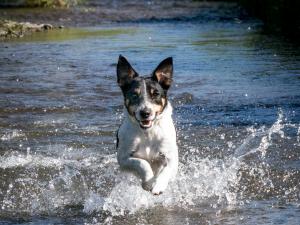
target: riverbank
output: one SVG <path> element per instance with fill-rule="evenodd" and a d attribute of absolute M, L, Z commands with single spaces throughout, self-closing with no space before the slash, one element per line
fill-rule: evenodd
<path fill-rule="evenodd" d="M 0 8 L 0 18 L 18 21 L 26 21 L 34 23 L 49 23 L 57 26 L 61 25 L 68 26 L 93 26 L 108 22 L 121 22 L 143 20 L 152 20 L 189 18 L 197 15 L 202 12 L 205 12 L 208 8 L 210 11 L 213 7 L 219 10 L 220 6 L 228 7 L 228 3 L 212 2 L 209 3 L 205 2 L 185 1 L 154 1 L 153 2 L 125 0 L 126 1 L 88 1 L 84 4 L 78 5 L 74 7 L 62 8 L 30 8 L 26 7 L 8 8 Z"/>
<path fill-rule="evenodd" d="M 226 8 L 238 7 L 236 3 L 208 2 L 184 1 L 136 1 L 129 0 L 125 1 L 97 1 L 83 1 L 86 3 L 71 7 L 51 8 L 8 7 L 0 9 L 0 19 L 8 21 L 15 21 L 11 27 L 16 27 L 17 29 L 12 32 L 4 26 L 2 29 L 6 30 L 4 37 L 20 37 L 27 33 L 37 31 L 36 26 L 31 30 L 28 25 L 23 30 L 24 24 L 29 25 L 28 23 L 35 24 L 51 24 L 52 27 L 79 27 L 96 26 L 107 23 L 130 22 L 139 21 L 162 20 L 185 20 L 200 16 L 205 17 L 215 15 L 219 18 L 231 17 L 232 15 L 223 14 L 218 12 L 226 12 Z M 215 19 L 215 17 L 211 17 L 210 19 Z M 17 31 L 21 29 L 21 33 Z M 15 32 L 19 35 L 14 35 Z"/>
<path fill-rule="evenodd" d="M 125 1 L 107 1 L 109 0 L 98 1 L 94 0 L 74 1 L 50 1 L 55 6 L 33 7 L 38 5 L 24 5 L 22 0 L 0 2 L 0 20 L 10 20 L 20 23 L 45 24 L 52 24 L 53 28 L 62 26 L 69 27 L 76 27 L 97 26 L 104 23 L 136 21 L 165 20 L 184 20 L 196 17 L 204 17 L 211 14 L 212 9 L 222 18 L 234 17 L 228 14 L 220 15 L 227 11 L 226 7 L 234 5 L 240 10 L 240 15 L 249 17 L 249 14 L 262 20 L 264 25 L 264 32 L 287 37 L 298 43 L 300 32 L 300 18 L 297 12 L 300 3 L 295 2 L 291 0 L 274 1 L 266 0 L 261 1 L 235 0 L 229 2 L 199 1 L 188 1 L 190 0 L 178 1 L 174 0 L 168 1 L 161 1 L 157 0 L 151 1 L 123 0 Z M 3 37 L 19 37 L 23 36 L 23 31 L 18 35 L 9 32 Z M 27 34 L 36 31 L 36 29 L 27 29 Z M 33 3 L 40 1 L 28 1 Z M 219 15 L 216 11 L 222 12 Z M 18 27 L 23 26 L 19 23 Z M 238 16 L 237 19 L 242 19 Z"/>
<path fill-rule="evenodd" d="M 264 30 L 269 33 L 282 35 L 291 39 L 295 42 L 300 43 L 300 16 L 299 12 L 300 5 L 300 1 L 288 0 L 275 1 L 269 0 L 237 0 L 250 14 L 260 19 L 264 22 Z"/>

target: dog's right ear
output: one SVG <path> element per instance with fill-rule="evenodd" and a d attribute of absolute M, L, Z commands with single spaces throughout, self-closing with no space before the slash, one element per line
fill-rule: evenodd
<path fill-rule="evenodd" d="M 153 80 L 158 82 L 161 86 L 163 89 L 167 91 L 171 85 L 172 81 L 173 73 L 173 61 L 172 57 L 170 57 L 165 59 L 157 66 L 157 67 L 154 71 L 152 77 Z"/>
<path fill-rule="evenodd" d="M 121 88 L 125 85 L 131 82 L 132 80 L 133 79 L 138 76 L 138 74 L 132 67 L 125 57 L 124 57 L 121 55 L 120 54 L 117 66 L 117 81 L 119 85 Z"/>

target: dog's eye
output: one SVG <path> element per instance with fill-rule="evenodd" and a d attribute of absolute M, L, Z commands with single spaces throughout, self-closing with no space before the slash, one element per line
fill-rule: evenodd
<path fill-rule="evenodd" d="M 154 91 L 152 95 L 154 96 L 152 97 L 158 97 L 159 96 L 159 92 L 158 91 Z"/>
<path fill-rule="evenodd" d="M 139 97 L 139 94 L 137 93 L 133 93 L 132 95 L 132 99 L 133 98 L 135 99 Z"/>

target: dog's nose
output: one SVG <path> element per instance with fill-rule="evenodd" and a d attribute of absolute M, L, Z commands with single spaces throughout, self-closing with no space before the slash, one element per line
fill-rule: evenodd
<path fill-rule="evenodd" d="M 149 117 L 151 113 L 150 109 L 145 109 L 140 111 L 140 115 L 142 119 L 146 119 L 149 118 Z"/>

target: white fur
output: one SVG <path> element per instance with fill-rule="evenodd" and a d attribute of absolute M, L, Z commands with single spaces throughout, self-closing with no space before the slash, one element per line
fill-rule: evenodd
<path fill-rule="evenodd" d="M 150 110 L 150 115 L 148 119 L 149 120 L 154 120 L 156 115 L 155 114 L 152 109 L 152 104 L 150 103 L 147 91 L 147 89 L 146 84 L 144 79 L 143 84 L 144 88 L 142 89 L 143 91 L 143 95 L 142 93 L 143 99 L 143 101 L 136 110 L 135 112 L 136 118 L 139 121 L 143 120 L 142 119 L 140 113 L 140 112 L 146 108 L 150 109 L 151 111 Z"/>
<path fill-rule="evenodd" d="M 118 161 L 121 167 L 121 168 L 135 171 L 141 177 L 143 188 L 150 191 L 154 194 L 161 194 L 166 188 L 170 179 L 176 176 L 178 165 L 178 150 L 176 142 L 176 133 L 172 118 L 172 108 L 170 103 L 168 102 L 163 112 L 157 116 L 151 128 L 146 129 L 142 129 L 136 119 L 129 115 L 125 108 L 125 118 L 119 129 L 118 134 L 119 143 L 118 146 Z"/>

